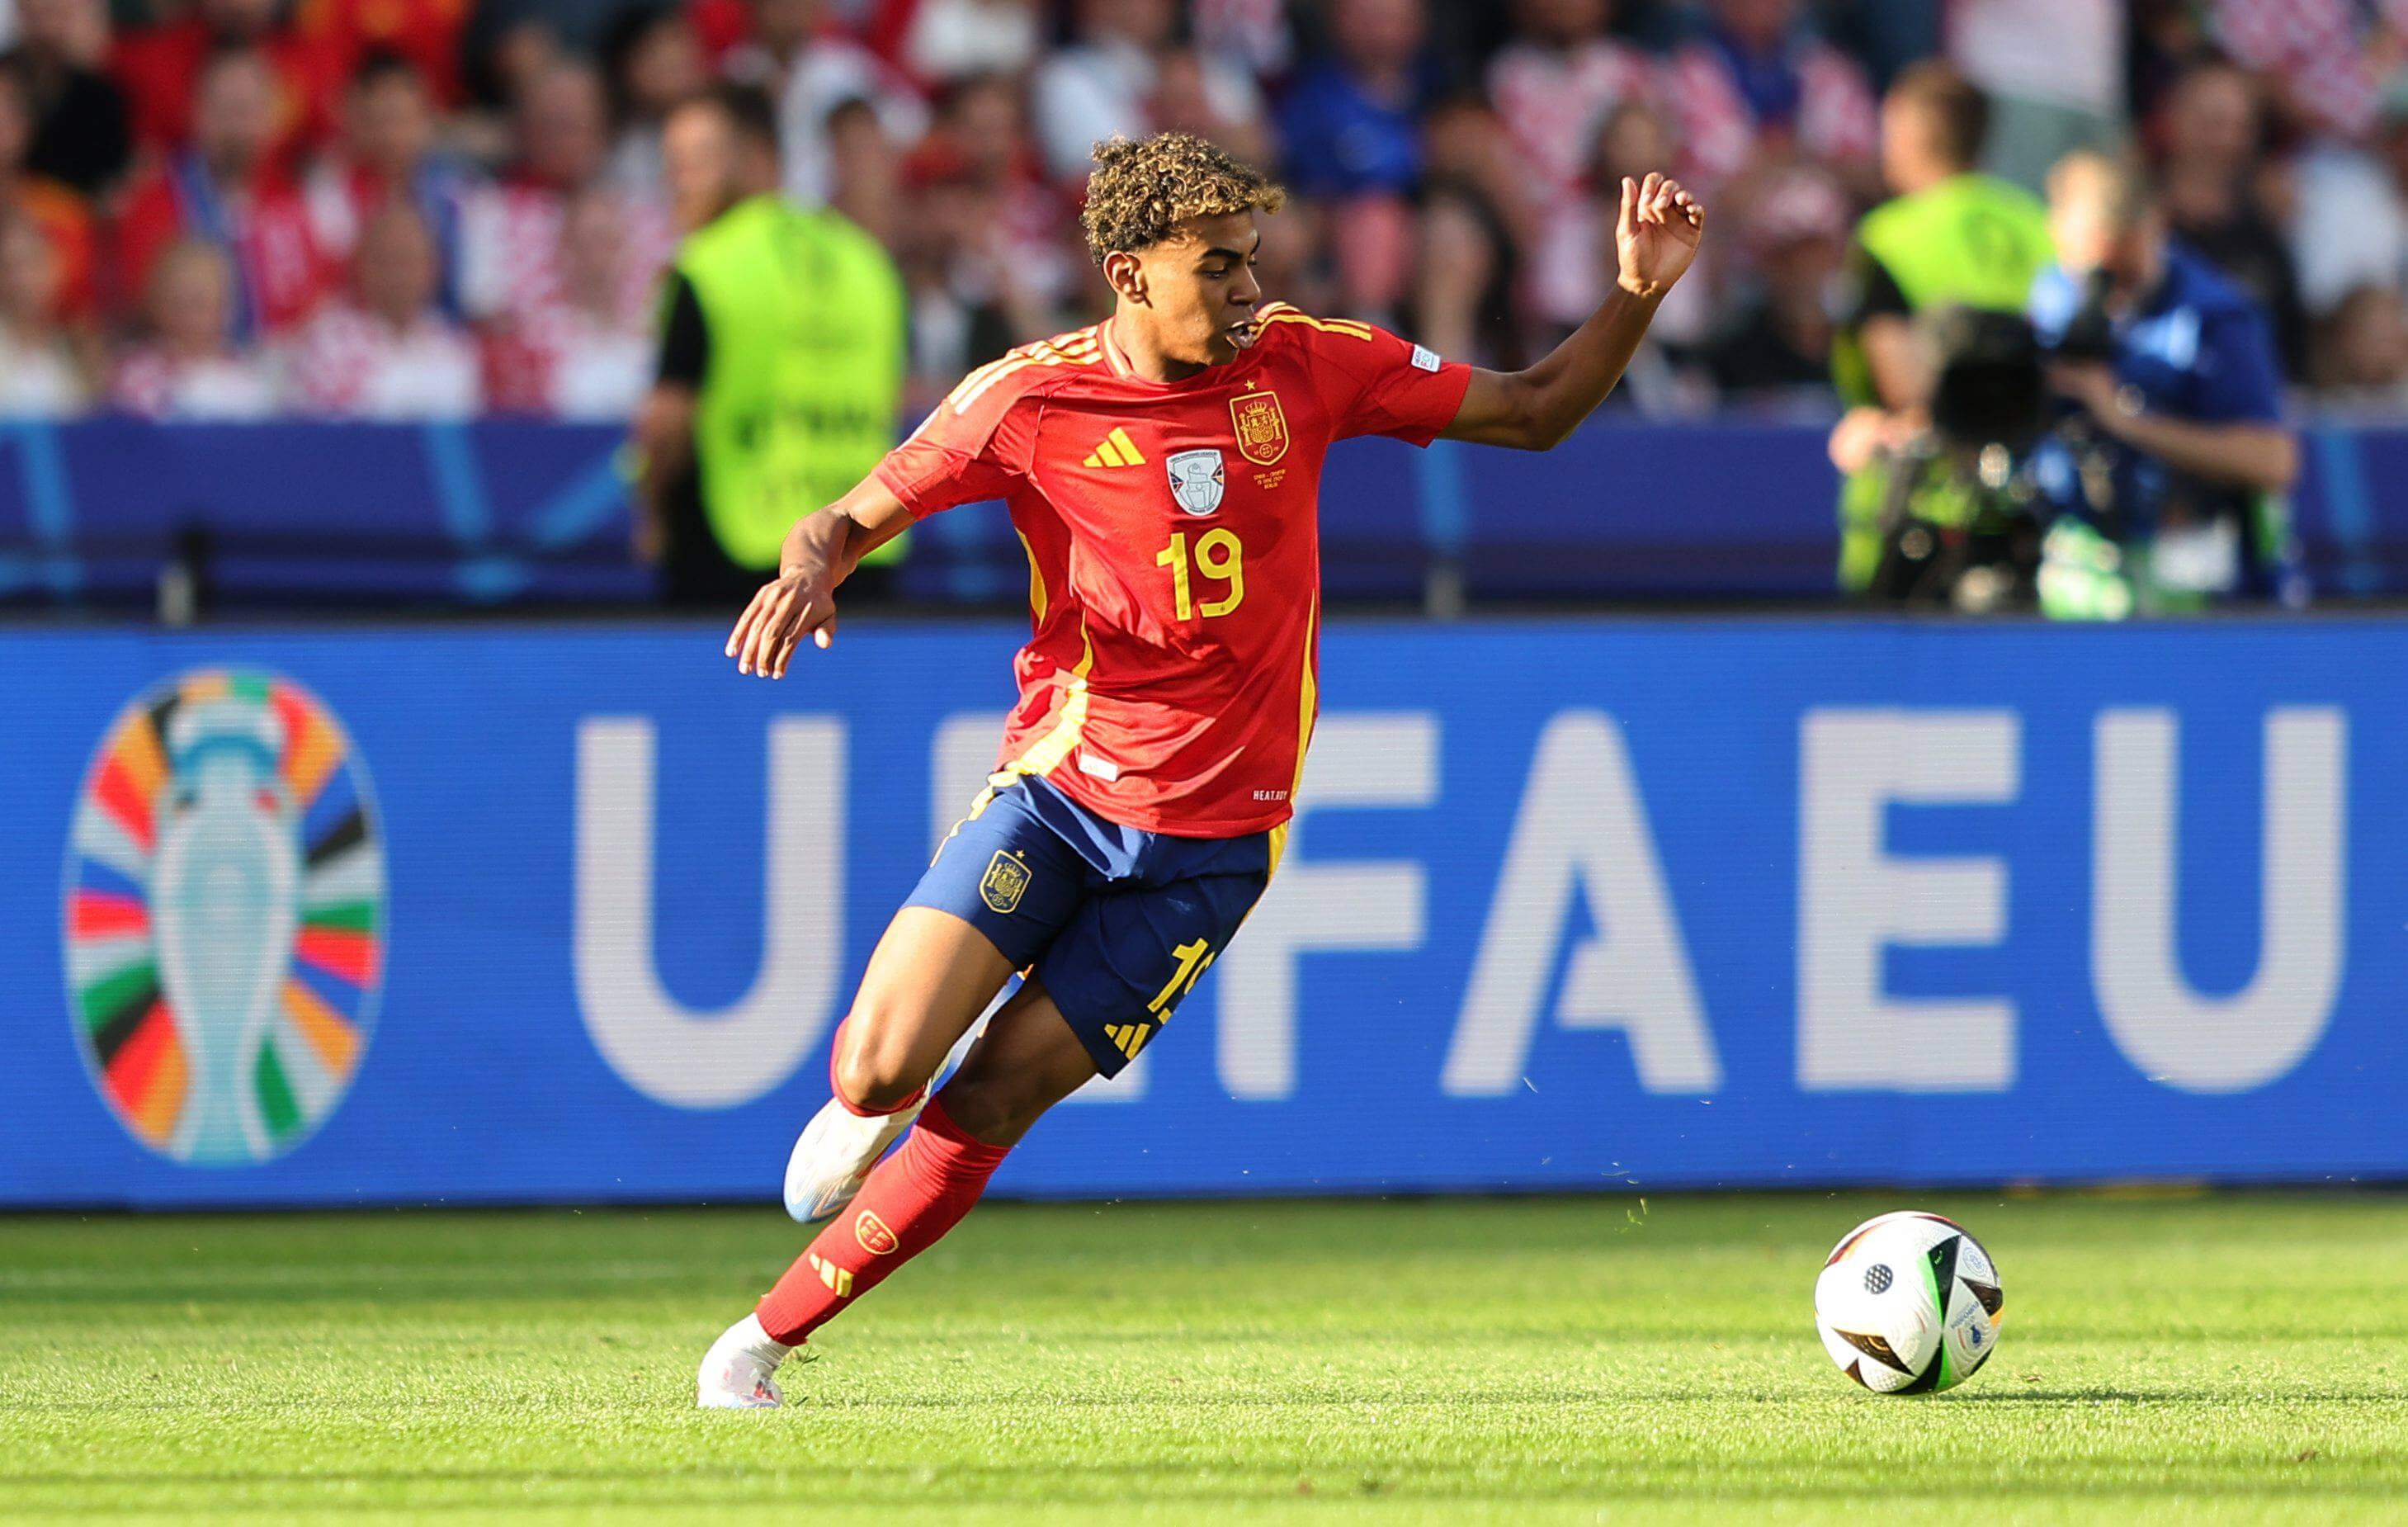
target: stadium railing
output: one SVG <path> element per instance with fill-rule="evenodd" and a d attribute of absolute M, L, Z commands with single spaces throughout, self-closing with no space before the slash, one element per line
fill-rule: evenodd
<path fill-rule="evenodd" d="M 162 425 L 107 418 L 72 424 L 0 423 L 0 602 L 190 605 L 200 593 L 220 609 L 282 604 L 484 607 L 641 603 L 651 582 L 633 559 L 617 429 L 502 420 L 417 425 Z M 1599 421 L 1546 455 L 1345 442 L 1324 468 L 1322 529 L 1327 594 L 1333 601 L 1417 606 L 1443 613 L 1467 602 L 1556 599 L 1805 601 L 1828 595 L 1833 560 L 1832 479 L 1817 426 L 1727 421 L 1673 425 Z M 2408 428 L 2336 425 L 2311 428 L 2296 516 L 2318 595 L 2350 599 L 2408 596 Z M 935 517 L 920 529 L 902 589 L 919 600 L 1002 607 L 1025 595 L 1020 543 L 1002 515 L 971 511 Z"/>

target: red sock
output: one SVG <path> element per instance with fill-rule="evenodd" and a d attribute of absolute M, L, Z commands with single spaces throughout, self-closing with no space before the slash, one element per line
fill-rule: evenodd
<path fill-rule="evenodd" d="M 940 1099 L 932 1099 L 901 1145 L 871 1172 L 858 1196 L 812 1243 L 759 1303 L 755 1312 L 766 1333 L 780 1343 L 796 1344 L 949 1232 L 977 1202 L 1010 1147 L 981 1143 L 961 1130 L 947 1114 Z"/>

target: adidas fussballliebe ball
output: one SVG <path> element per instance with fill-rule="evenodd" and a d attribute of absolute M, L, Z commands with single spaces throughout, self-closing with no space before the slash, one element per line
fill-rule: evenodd
<path fill-rule="evenodd" d="M 1906 1210 L 1876 1217 L 1851 1231 L 1832 1250 L 1815 1286 L 1818 1332 L 1835 1363 L 1867 1388 L 1883 1393 L 1924 1393 L 1945 1390 L 1966 1379 L 1989 1358 L 1998 1337 L 2003 1298 L 1997 1268 L 1984 1248 L 1957 1224 L 1938 1215 Z"/>

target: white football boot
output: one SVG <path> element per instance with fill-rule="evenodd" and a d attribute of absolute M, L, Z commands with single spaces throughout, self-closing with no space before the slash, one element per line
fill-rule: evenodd
<path fill-rule="evenodd" d="M 801 1132 L 790 1155 L 784 1177 L 783 1199 L 787 1214 L 801 1224 L 813 1225 L 833 1217 L 858 1193 L 875 1164 L 917 1118 L 928 1094 L 924 1088 L 920 1102 L 892 1115 L 862 1116 L 832 1099 Z"/>
<path fill-rule="evenodd" d="M 918 1117 L 926 1102 L 983 1031 L 989 1019 L 1003 1004 L 1012 989 L 1009 985 L 960 1038 L 922 1090 L 919 1102 L 892 1115 L 862 1116 L 833 1099 L 808 1124 L 791 1151 L 783 1184 L 783 1203 L 789 1217 L 805 1225 L 823 1223 L 838 1215 L 860 1190 L 873 1167 Z"/>
<path fill-rule="evenodd" d="M 712 1345 L 703 1360 L 697 1374 L 697 1407 L 708 1409 L 775 1408 L 782 1404 L 782 1392 L 773 1377 L 780 1363 L 797 1349 L 771 1339 L 760 1324 L 756 1315 L 750 1314 L 727 1330 Z M 811 1354 L 806 1350 L 797 1361 L 810 1361 Z"/>

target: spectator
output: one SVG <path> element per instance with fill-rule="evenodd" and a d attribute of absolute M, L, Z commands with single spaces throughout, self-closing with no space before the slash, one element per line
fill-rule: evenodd
<path fill-rule="evenodd" d="M 360 228 L 349 297 L 327 303 L 299 337 L 289 370 L 293 399 L 302 412 L 383 421 L 466 417 L 480 407 L 479 353 L 474 343 L 439 308 L 439 263 L 435 240 L 423 219 L 408 203 L 396 200 L 384 205 Z"/>
<path fill-rule="evenodd" d="M 2137 555 L 2142 583 L 2130 595 L 2143 610 L 2240 593 L 2296 601 L 2301 595 L 2281 500 L 2300 470 L 2300 442 L 2280 422 L 2279 375 L 2266 317 L 2245 292 L 2168 237 L 2164 217 L 2136 169 L 2097 154 L 2078 152 L 2059 164 L 2049 180 L 2050 227 L 2059 261 L 2035 282 L 2030 310 L 2044 342 L 2054 346 L 2078 314 L 2101 293 L 2112 336 L 2113 360 L 2059 363 L 2050 379 L 2101 442 L 2103 472 L 2084 469 L 2059 439 L 2044 443 L 2034 475 L 2040 490 L 2060 516 L 2100 527 Z M 2086 612 L 2100 606 L 2095 590 L 2069 586 L 2042 565 L 2043 606 Z"/>
<path fill-rule="evenodd" d="M 600 58 L 617 129 L 608 172 L 610 180 L 632 196 L 657 203 L 665 199 L 659 139 L 661 125 L 670 108 L 704 89 L 709 79 L 698 36 L 683 10 L 638 8 L 624 11 L 606 34 Z"/>
<path fill-rule="evenodd" d="M 896 146 L 887 137 L 875 108 L 866 101 L 854 100 L 843 104 L 831 113 L 826 129 L 832 179 L 826 205 L 891 250 L 900 242 L 904 216 L 903 160 Z M 681 214 L 681 226 L 690 230 L 693 225 Z"/>
<path fill-rule="evenodd" d="M 1617 105 L 1651 95 L 1651 66 L 1644 53 L 1607 35 L 1609 0 L 1513 0 L 1513 33 L 1489 64 L 1486 85 L 1500 122 L 1542 183 L 1567 193 L 1582 182 L 1601 128 Z"/>
<path fill-rule="evenodd" d="M 2395 86 L 2383 100 L 2372 147 L 2365 151 L 2328 143 L 2303 155 L 2296 172 L 2295 208 L 2288 237 L 2304 303 L 2312 312 L 2328 316 L 2351 293 L 2368 284 L 2408 292 L 2408 88 Z M 2346 216 L 2333 216 L 2333 209 L 2347 209 Z"/>
<path fill-rule="evenodd" d="M 91 320 L 95 310 L 95 235 L 93 220 L 84 198 L 68 187 L 27 168 L 33 125 L 20 72 L 0 65 L 0 209 L 24 219 L 51 247 L 58 300 L 63 313 L 79 322 Z"/>
<path fill-rule="evenodd" d="M 2211 0 L 2207 7 L 2214 40 L 2235 60 L 2268 81 L 2278 116 L 2288 133 L 2348 142 L 2363 141 L 2375 124 L 2385 76 L 2402 62 L 2396 28 L 2401 7 L 2390 0 L 2370 5 L 2358 0 Z M 2372 24 L 2379 13 L 2385 24 Z"/>
<path fill-rule="evenodd" d="M 2368 284 L 2352 290 L 2336 305 L 2324 324 L 2325 335 L 2317 349 L 2316 399 L 2324 408 L 2349 411 L 2396 415 L 2408 411 L 2408 306 L 2398 288 Z"/>
<path fill-rule="evenodd" d="M 24 164 L 30 171 L 65 184 L 90 199 L 114 187 L 124 173 L 132 154 L 127 106 L 119 85 L 104 71 L 110 45 L 106 0 L 18 0 L 19 37 L 4 62 L 19 73 L 33 124 Z"/>
<path fill-rule="evenodd" d="M 1288 72 L 1296 43 L 1288 21 L 1289 0 L 1193 0 L 1188 8 L 1196 43 L 1208 54 L 1261 79 L 1276 78 Z"/>
<path fill-rule="evenodd" d="M 904 360 L 905 316 L 901 285 L 886 253 L 836 212 L 801 208 L 779 194 L 778 121 L 765 94 L 729 85 L 677 108 L 665 132 L 665 161 L 685 236 L 669 281 L 658 377 L 638 415 L 639 548 L 661 566 L 669 600 L 724 612 L 739 607 L 776 569 L 785 535 L 797 518 L 848 493 L 891 447 Z M 886 567 L 898 553 L 871 558 Z"/>
<path fill-rule="evenodd" d="M 1616 269 L 1613 226 L 1618 202 L 1610 193 L 1626 178 L 1637 181 L 1677 162 L 1679 151 L 1667 113 L 1649 96 L 1635 96 L 1621 103 L 1608 115 L 1597 139 L 1590 169 L 1566 217 L 1570 225 L 1552 252 L 1563 267 L 1541 272 L 1547 290 L 1595 307 Z M 1701 270 L 1696 270 L 1666 296 L 1641 347 L 1642 358 L 1702 343 L 1713 322 L 1720 293 L 1745 266 L 1745 256 L 1754 247 L 1742 239 L 1718 250 L 1700 249 Z M 1554 330 L 1578 321 L 1556 306 L 1548 310 Z M 1634 395 L 1655 373 L 1652 362 L 1638 368 Z"/>
<path fill-rule="evenodd" d="M 1043 39 L 1042 23 L 1037 0 L 923 0 L 913 8 L 898 51 L 903 65 L 917 78 L 937 84 L 950 84 L 975 77 L 1019 74 L 1035 61 Z"/>
<path fill-rule="evenodd" d="M 313 235 L 323 258 L 339 267 L 350 264 L 364 223 L 379 209 L 397 198 L 413 206 L 434 234 L 441 262 L 443 301 L 450 311 L 460 311 L 459 273 L 462 222 L 473 182 L 465 168 L 436 151 L 438 120 L 435 99 L 418 67 L 398 53 L 378 52 L 364 57 L 347 92 L 340 134 L 333 149 L 316 163 L 303 186 Z"/>
<path fill-rule="evenodd" d="M 1424 50 L 1428 27 L 1423 0 L 1334 0 L 1329 15 L 1329 50 L 1307 62 L 1279 107 L 1278 122 L 1285 150 L 1283 172 L 1291 191 L 1304 196 L 1403 198 L 1417 190 L 1422 170 L 1421 120 L 1436 92 L 1436 65 Z"/>
<path fill-rule="evenodd" d="M 1152 131 L 1177 130 L 1204 137 L 1252 164 L 1272 164 L 1277 147 L 1261 96 L 1247 81 L 1244 90 L 1224 90 L 1215 80 L 1245 79 L 1219 65 L 1194 45 L 1172 45 L 1156 55 L 1154 84 L 1145 100 L 1145 117 Z"/>
<path fill-rule="evenodd" d="M 282 331 L 307 318 L 321 295 L 326 274 L 305 202 L 271 157 L 277 135 L 276 79 L 266 55 L 254 48 L 236 45 L 210 55 L 197 80 L 191 146 L 170 157 L 133 190 L 119 231 L 120 275 L 129 289 L 156 294 L 150 268 L 161 251 L 181 238 L 196 238 L 221 246 L 231 261 L 231 320 L 236 337 L 245 341 L 263 332 Z"/>
<path fill-rule="evenodd" d="M 91 384 L 84 359 L 62 324 L 60 259 L 56 249 L 43 230 L 22 212 L 0 212 L 0 418 L 61 418 L 83 412 L 91 401 Z"/>
<path fill-rule="evenodd" d="M 1057 330 L 1053 309 L 1030 285 L 1025 269 L 1015 258 L 996 185 L 956 172 L 924 185 L 912 238 L 904 247 L 899 262 L 910 295 L 910 351 L 914 387 L 906 411 L 919 414 L 936 404 L 961 377 L 1018 343 Z"/>
<path fill-rule="evenodd" d="M 1065 183 L 1084 179 L 1094 143 L 1116 136 L 1137 137 L 1171 123 L 1158 120 L 1152 106 L 1163 54 L 1173 45 L 1180 11 L 1172 0 L 1075 0 L 1072 43 L 1050 55 L 1038 68 L 1032 86 L 1038 136 L 1052 175 Z M 1261 100 L 1250 75 L 1220 60 L 1197 57 L 1192 64 L 1204 114 L 1221 124 L 1253 124 L 1262 121 Z"/>
<path fill-rule="evenodd" d="M 1521 157 L 1529 215 L 1530 301 L 1541 323 L 1560 330 L 1584 322 L 1601 295 L 1611 248 L 1600 260 L 1597 211 L 1590 204 L 1587 178 L 1601 132 L 1619 107 L 1651 98 L 1652 67 L 1640 51 L 1604 34 L 1610 12 L 1606 0 L 1515 0 L 1512 36 L 1489 65 L 1486 82 L 1499 119 Z M 1670 164 L 1660 161 L 1645 167 L 1664 171 Z"/>
<path fill-rule="evenodd" d="M 2272 318 L 2277 349 L 2288 376 L 2304 371 L 2307 323 L 2287 246 L 2257 200 L 2264 133 L 2255 84 L 2245 73 L 2226 62 L 2207 61 L 2193 65 L 2174 81 L 2159 110 L 2157 126 L 2159 198 L 2172 230 L 2192 252 L 2204 257 L 2249 292 Z"/>
<path fill-rule="evenodd" d="M 1870 184 L 1877 136 L 1872 94 L 1864 72 L 1852 59 L 1800 28 L 1798 0 L 1710 0 L 1703 33 L 1674 54 L 1668 68 L 1665 95 L 1685 151 L 1684 179 L 1706 195 L 1733 181 L 1744 170 L 1800 155 L 1829 166 L 1856 184 Z"/>
<path fill-rule="evenodd" d="M 673 238 L 666 209 L 655 203 L 630 197 L 603 182 L 609 143 L 606 102 L 599 76 L 590 65 L 560 62 L 528 81 L 513 108 L 514 161 L 495 183 L 477 187 L 466 199 L 462 223 L 462 293 L 466 311 L 475 318 L 548 314 L 564 301 L 563 236 L 568 206 L 587 193 L 607 193 L 618 208 L 622 237 L 630 251 L 624 301 L 638 306 L 650 301 Z"/>
<path fill-rule="evenodd" d="M 1427 121 L 1425 204 L 1418 252 L 1413 331 L 1440 354 L 1505 369 L 1517 369 L 1527 351 L 1512 306 L 1519 282 L 1524 208 L 1515 176 L 1516 151 L 1485 102 L 1476 95 L 1457 95 L 1436 106 Z M 1265 223 L 1266 243 L 1296 206 Z M 1291 291 L 1285 282 L 1275 287 L 1266 271 L 1265 290 Z"/>
<path fill-rule="evenodd" d="M 620 228 L 621 205 L 614 194 L 591 189 L 568 204 L 561 236 L 562 300 L 543 310 L 499 315 L 486 326 L 483 350 L 487 404 L 497 411 L 566 419 L 624 423 L 631 416 L 648 383 L 656 339 L 652 307 L 628 301 L 630 267 L 635 263 Z"/>
<path fill-rule="evenodd" d="M 294 168 L 300 154 L 325 138 L 333 124 L 344 76 L 343 61 L 324 39 L 306 36 L 277 19 L 279 0 L 198 0 L 179 19 L 124 34 L 118 45 L 114 70 L 132 106 L 134 135 L 142 146 L 170 151 L 185 147 L 197 130 L 198 93 L 211 57 L 232 50 L 255 51 L 266 66 L 270 146 L 284 169 Z"/>
<path fill-rule="evenodd" d="M 935 125 L 907 166 L 910 178 L 922 186 L 965 181 L 986 194 L 995 216 L 994 246 L 1013 270 L 1015 282 L 1032 302 L 1057 309 L 1078 297 L 1088 268 L 1083 250 L 1073 250 L 1076 204 L 1046 180 L 1042 162 L 1030 137 L 1021 94 L 1010 79 L 990 74 L 959 81 L 942 101 Z M 1043 337 L 1060 325 L 1040 321 L 1036 327 L 1015 334 L 1012 342 Z"/>
<path fill-rule="evenodd" d="M 1704 359 L 1720 394 L 1733 400 L 1808 409 L 1826 418 L 1833 397 L 1829 362 L 1835 333 L 1835 294 L 1846 256 L 1847 202 L 1835 181 L 1825 172 L 1801 166 L 1784 175 L 1753 204 L 1751 224 L 1744 233 L 1758 278 L 1734 318 L 1711 344 Z"/>
<path fill-rule="evenodd" d="M 405 60 L 438 107 L 449 109 L 463 102 L 462 36 L 472 7 L 471 0 L 298 0 L 293 13 L 297 30 L 338 60 L 346 79 L 355 79 L 365 60 L 381 56 Z"/>
<path fill-rule="evenodd" d="M 781 126 L 781 151 L 788 193 L 806 205 L 824 205 L 832 194 L 834 174 L 826 131 L 829 116 L 847 100 L 866 100 L 875 108 L 888 141 L 906 149 L 917 144 L 927 126 L 927 111 L 910 81 L 874 52 L 827 25 L 827 0 L 752 0 L 753 41 L 726 61 L 728 78 L 767 90 L 777 103 Z"/>
<path fill-rule="evenodd" d="M 115 405 L 137 415 L 162 421 L 236 421 L 265 419 L 279 410 L 280 393 L 276 374 L 264 351 L 244 351 L 236 346 L 236 270 L 222 245 L 189 236 L 167 243 L 149 267 L 145 309 L 150 339 L 128 354 L 119 367 L 112 390 Z"/>
<path fill-rule="evenodd" d="M 1944 9 L 1947 57 L 1991 102 L 1992 122 L 1983 164 L 1990 172 L 2037 193 L 2050 165 L 2075 148 L 2107 149 L 2121 140 L 2124 123 L 2126 6 L 2118 0 L 1953 0 Z"/>

